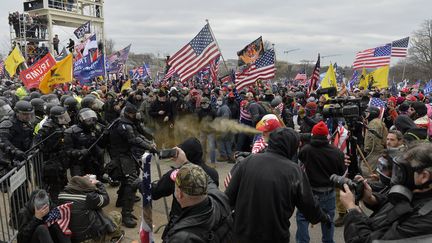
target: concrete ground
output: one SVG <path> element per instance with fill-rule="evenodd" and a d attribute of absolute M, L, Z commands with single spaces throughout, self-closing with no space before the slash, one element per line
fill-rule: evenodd
<path fill-rule="evenodd" d="M 167 224 L 167 219 L 164 208 L 164 203 L 162 199 L 153 202 L 153 223 L 154 239 L 156 243 L 161 242 L 161 235 L 163 231 L 163 225 Z M 125 239 L 121 242 L 139 242 L 139 225 L 141 218 L 141 206 L 142 200 L 141 202 L 136 203 L 134 209 L 134 215 L 139 218 L 138 226 L 132 229 L 123 227 L 126 233 Z M 220 189 L 225 190 L 222 182 L 233 165 L 223 162 L 218 162 L 216 168 L 219 173 L 219 181 L 221 182 Z M 107 188 L 110 195 L 111 201 L 110 205 L 103 209 L 107 212 L 114 210 L 121 212 L 121 209 L 114 206 L 117 197 L 116 193 L 117 189 L 109 186 Z M 310 228 L 311 243 L 321 242 L 321 228 L 319 224 Z M 343 227 L 335 228 L 334 238 L 336 243 L 340 243 L 344 242 L 343 237 Z M 290 218 L 291 224 L 290 230 L 291 234 L 291 242 L 295 242 L 295 233 L 296 229 L 295 214 Z M 169 170 L 174 164 L 173 162 L 165 161 L 159 162 L 161 168 L 162 174 Z M 156 180 L 159 178 L 155 162 L 152 163 L 152 181 Z M 167 202 L 169 208 L 171 205 L 171 197 L 167 197 Z"/>

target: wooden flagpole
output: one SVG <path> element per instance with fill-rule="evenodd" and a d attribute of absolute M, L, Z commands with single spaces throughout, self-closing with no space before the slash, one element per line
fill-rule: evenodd
<path fill-rule="evenodd" d="M 216 38 L 215 37 L 213 32 L 209 23 L 209 20 L 207 19 L 205 20 L 208 25 L 209 25 L 209 29 L 213 39 L 214 39 L 217 46 L 221 53 L 221 55 L 224 65 L 226 69 L 227 73 L 229 73 L 229 70 L 226 64 L 226 62 L 224 58 L 220 47 Z"/>

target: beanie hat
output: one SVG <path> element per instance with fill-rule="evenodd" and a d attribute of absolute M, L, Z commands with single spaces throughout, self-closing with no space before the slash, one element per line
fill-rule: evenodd
<path fill-rule="evenodd" d="M 328 136 L 329 132 L 327 125 L 322 121 L 320 121 L 320 122 L 313 126 L 312 131 L 312 135 L 315 136 Z"/>

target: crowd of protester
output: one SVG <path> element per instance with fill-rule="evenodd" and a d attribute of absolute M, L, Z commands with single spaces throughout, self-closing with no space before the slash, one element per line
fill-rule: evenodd
<path fill-rule="evenodd" d="M 207 242 L 209 236 L 223 242 L 290 242 L 290 217 L 296 212 L 297 231 L 295 235 L 296 242 L 309 242 L 308 225 L 321 222 L 322 242 L 333 242 L 334 227 L 344 225 L 345 242 L 371 242 L 375 239 L 399 239 L 429 234 L 432 223 L 431 201 L 432 157 L 430 140 L 432 133 L 432 116 L 431 97 L 416 89 L 405 88 L 392 95 L 388 90 L 348 90 L 344 87 L 336 93 L 340 100 L 352 100 L 359 108 L 355 118 L 328 112 L 329 109 L 339 109 L 333 105 L 335 98 L 319 92 L 307 93 L 307 87 L 286 85 L 281 83 L 261 82 L 254 86 L 237 91 L 232 83 L 217 85 L 198 82 L 193 85 L 186 85 L 178 81 L 155 85 L 147 81 L 135 80 L 127 87 L 126 78 L 107 82 L 98 79 L 84 85 L 77 82 L 56 87 L 51 94 L 41 94 L 37 89 L 27 90 L 16 81 L 2 80 L 0 87 L 0 127 L 1 175 L 5 174 L 18 162 L 26 159 L 36 143 L 44 157 L 43 182 L 42 189 L 31 193 L 27 202 L 17 201 L 11 210 L 19 211 L 19 219 L 12 220 L 19 231 L 18 242 L 63 242 L 63 235 L 55 225 L 48 228 L 41 227 L 50 209 L 57 205 L 74 202 L 69 228 L 72 232 L 71 242 L 101 242 L 109 238 L 118 239 L 122 234 L 120 224 L 133 228 L 137 225 L 132 206 L 141 198 L 136 196 L 139 173 L 136 163 L 145 151 L 156 153 L 158 149 L 176 147 L 177 155 L 172 158 L 178 165 L 152 184 L 152 196 L 154 200 L 173 195 L 170 219 L 161 239 L 165 242 Z M 116 206 L 121 207 L 123 212 L 106 214 L 101 210 L 111 201 L 105 189 L 105 183 L 120 185 Z M 256 134 L 212 128 L 211 123 L 218 120 L 234 121 L 244 127 L 256 129 Z M 348 181 L 337 190 L 332 175 L 348 178 L 363 186 L 359 196 Z M 226 178 L 219 178 L 217 170 L 219 161 L 235 164 Z M 189 134 L 181 118 L 193 116 L 199 124 L 189 124 L 197 133 Z M 379 99 L 385 102 L 384 110 L 369 104 L 370 99 Z M 359 200 L 374 213 L 368 217 L 358 205 Z"/>

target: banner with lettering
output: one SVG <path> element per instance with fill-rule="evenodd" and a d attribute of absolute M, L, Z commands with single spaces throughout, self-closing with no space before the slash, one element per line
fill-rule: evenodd
<path fill-rule="evenodd" d="M 90 21 L 89 21 L 85 23 L 79 27 L 74 31 L 75 36 L 79 39 L 83 37 L 84 37 L 85 34 L 90 33 L 91 33 L 90 30 Z"/>
<path fill-rule="evenodd" d="M 84 83 L 89 80 L 96 77 L 105 75 L 105 64 L 104 55 L 100 55 L 93 63 L 90 55 L 87 55 L 74 63 L 74 69 L 73 73 L 75 78 L 81 82 L 79 83 Z"/>
<path fill-rule="evenodd" d="M 23 82 L 26 88 L 30 89 L 31 88 L 38 88 L 40 82 L 44 77 L 56 63 L 55 58 L 54 60 L 53 56 L 49 53 L 46 55 L 37 62 L 27 69 L 20 72 L 20 78 Z"/>

